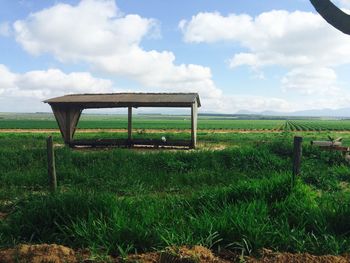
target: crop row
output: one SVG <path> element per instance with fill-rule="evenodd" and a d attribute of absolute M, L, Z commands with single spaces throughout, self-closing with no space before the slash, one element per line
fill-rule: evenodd
<path fill-rule="evenodd" d="M 205 130 L 268 130 L 291 131 L 331 131 L 350 130 L 350 120 L 331 120 L 313 119 L 291 120 L 267 120 L 263 119 L 253 120 L 246 120 L 220 117 L 214 118 L 209 118 L 200 116 L 198 120 L 198 130 Z M 189 116 L 135 116 L 133 119 L 133 129 L 163 129 L 161 130 L 174 129 L 181 130 L 190 129 L 191 125 Z M 78 125 L 80 129 L 127 129 L 127 115 L 103 115 L 99 116 L 93 115 L 83 115 Z M 32 118 L 29 117 L 21 119 L 9 118 L 0 119 L 0 129 L 57 129 L 58 127 L 54 118 L 44 117 L 40 117 Z"/>
<path fill-rule="evenodd" d="M 277 130 L 290 131 L 339 131 L 350 130 L 350 121 L 342 120 L 344 121 L 338 120 L 287 120 L 284 124 L 278 127 Z"/>

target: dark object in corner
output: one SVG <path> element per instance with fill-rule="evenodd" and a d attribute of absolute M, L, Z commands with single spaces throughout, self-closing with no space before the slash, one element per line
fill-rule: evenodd
<path fill-rule="evenodd" d="M 330 24 L 337 29 L 341 31 L 346 34 L 350 35 L 350 15 L 347 14 L 340 9 L 329 0 L 310 0 L 312 4 L 315 8 L 318 13 Z"/>

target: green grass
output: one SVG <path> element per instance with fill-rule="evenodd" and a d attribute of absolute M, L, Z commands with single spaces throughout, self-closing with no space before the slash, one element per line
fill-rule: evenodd
<path fill-rule="evenodd" d="M 308 120 L 294 120 L 286 121 L 285 127 L 284 128 L 285 130 L 300 131 L 345 131 L 350 130 L 350 120 L 319 120 L 315 119 L 311 120 L 312 119 Z"/>
<path fill-rule="evenodd" d="M 309 140 L 327 137 L 327 132 L 302 132 L 304 139 L 302 174 L 293 189 L 291 185 L 291 163 L 293 134 L 288 132 L 275 134 L 262 133 L 252 134 L 199 132 L 199 149 L 194 151 L 131 150 L 127 149 L 73 150 L 64 147 L 56 147 L 56 157 L 58 184 L 58 193 L 49 194 L 46 165 L 45 134 L 0 134 L 0 211 L 10 213 L 5 221 L 0 221 L 0 246 L 10 246 L 15 243 L 30 242 L 34 243 L 53 242 L 79 248 L 84 247 L 111 254 L 158 249 L 171 245 L 188 245 L 201 244 L 215 249 L 226 248 L 252 254 L 265 247 L 280 251 L 307 252 L 318 254 L 339 254 L 349 252 L 350 242 L 350 194 L 347 185 L 350 181 L 350 168 L 339 153 L 324 152 L 309 145 Z M 110 133 L 76 134 L 82 137 L 113 137 L 126 135 Z M 184 133 L 177 134 L 163 133 L 167 136 L 177 138 L 189 135 Z M 54 142 L 61 144 L 62 140 L 59 134 L 54 134 Z M 226 146 L 224 150 L 213 150 L 216 145 Z M 350 136 L 345 135 L 344 142 L 350 144 Z M 147 133 L 135 136 L 159 136 Z"/>
<path fill-rule="evenodd" d="M 283 120 L 243 120 L 224 117 L 216 117 L 200 116 L 198 120 L 198 129 L 235 129 L 258 130 L 264 130 L 277 129 L 277 127 L 282 125 Z M 19 114 L 15 115 L 11 114 L 5 115 L 0 115 L 0 129 L 57 129 L 58 127 L 53 115 L 49 114 Z M 133 118 L 133 129 L 191 129 L 190 116 L 183 116 L 151 115 L 135 115 Z M 85 129 L 127 129 L 127 115 L 97 115 L 83 114 L 80 121 L 79 120 L 78 128 Z"/>
<path fill-rule="evenodd" d="M 225 129 L 236 130 L 269 130 L 292 131 L 345 131 L 350 130 L 350 120 L 334 119 L 325 120 L 320 118 L 306 119 L 305 118 L 299 119 L 284 120 L 279 117 L 275 120 L 271 119 L 241 119 L 244 117 L 206 116 L 199 116 L 198 125 L 198 130 L 221 130 Z M 6 114 L 2 113 L 0 116 L 0 129 L 58 129 L 57 124 L 52 114 L 45 113 L 27 114 Z M 133 128 L 138 130 L 147 129 L 180 129 L 178 130 L 190 129 L 190 116 L 186 115 L 133 115 Z M 77 128 L 84 129 L 127 129 L 127 115 L 105 114 L 98 115 L 96 114 L 83 114 Z"/>

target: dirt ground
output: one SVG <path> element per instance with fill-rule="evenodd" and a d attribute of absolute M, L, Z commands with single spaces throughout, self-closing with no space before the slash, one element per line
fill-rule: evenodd
<path fill-rule="evenodd" d="M 350 255 L 338 256 L 327 255 L 321 256 L 317 256 L 311 255 L 307 253 L 300 254 L 282 253 L 275 253 L 269 250 L 262 250 L 262 256 L 260 259 L 250 258 L 246 258 L 246 263 L 285 263 L 289 262 L 294 263 L 346 263 L 350 262 Z"/>
<path fill-rule="evenodd" d="M 51 245 L 45 244 L 39 245 L 21 245 L 15 248 L 8 249 L 4 250 L 0 250 L 0 263 L 78 263 L 77 258 L 74 251 L 71 249 L 63 246 L 52 244 Z"/>
<path fill-rule="evenodd" d="M 138 255 L 131 255 L 127 258 L 127 262 L 131 262 L 154 263 L 196 263 L 228 263 L 232 261 L 221 259 L 216 256 L 208 249 L 204 247 L 200 246 L 195 246 L 191 248 L 186 247 L 174 248 L 168 248 L 161 252 L 157 253 L 150 253 Z"/>
<path fill-rule="evenodd" d="M 130 255 L 125 258 L 100 257 L 92 256 L 87 252 L 75 251 L 69 248 L 60 245 L 52 244 L 42 244 L 40 245 L 20 245 L 14 248 L 0 250 L 0 263 L 89 263 L 99 263 L 103 262 L 120 263 L 124 262 L 133 263 L 228 263 L 232 262 L 261 263 L 343 263 L 350 262 L 350 255 L 342 256 L 333 256 L 329 255 L 321 256 L 314 256 L 306 253 L 302 254 L 280 253 L 275 253 L 269 250 L 262 250 L 260 258 L 244 257 L 229 251 L 222 251 L 219 255 L 215 255 L 208 249 L 203 246 L 168 248 L 161 252 L 153 252 L 144 254 Z"/>

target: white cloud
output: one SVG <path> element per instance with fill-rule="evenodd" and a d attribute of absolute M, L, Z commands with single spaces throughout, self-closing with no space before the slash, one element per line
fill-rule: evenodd
<path fill-rule="evenodd" d="M 139 44 L 142 38 L 156 26 L 155 20 L 143 18 L 137 15 L 128 15 L 124 16 L 117 8 L 114 1 L 88 0 L 83 0 L 76 6 L 72 6 L 68 4 L 58 4 L 54 6 L 35 13 L 30 14 L 25 20 L 15 21 L 14 26 L 17 40 L 23 47 L 29 53 L 37 55 L 45 52 L 52 53 L 58 59 L 62 61 L 66 61 L 84 58 L 85 59 L 107 56 L 122 52 L 127 48 Z"/>
<path fill-rule="evenodd" d="M 333 95 L 338 95 L 341 91 L 337 84 L 337 76 L 334 70 L 329 68 L 316 67 L 314 68 L 305 68 L 301 67 L 292 69 L 282 80 L 282 86 L 285 91 L 294 91 L 298 92 L 302 94 L 311 95 L 324 95 L 328 96 Z"/>
<path fill-rule="evenodd" d="M 16 76 L 16 75 L 8 70 L 7 67 L 1 64 L 0 65 L 0 94 L 5 91 L 5 89 L 13 88 L 13 83 L 15 82 Z"/>
<path fill-rule="evenodd" d="M 111 92 L 113 89 L 113 85 L 110 80 L 94 78 L 90 73 L 82 72 L 76 72 L 67 74 L 57 69 L 52 69 L 37 71 L 31 71 L 21 74 L 12 72 L 4 65 L 0 64 L 0 95 L 3 97 L 27 97 L 36 99 L 38 104 L 40 100 L 69 93 L 86 93 L 107 92 Z"/>
<path fill-rule="evenodd" d="M 11 71 L 4 65 L 0 64 L 0 111 L 20 111 L 25 112 L 49 110 L 47 106 L 42 103 L 42 100 L 53 97 L 71 93 L 92 93 L 115 92 L 121 92 L 124 90 L 116 90 L 110 80 L 92 77 L 90 73 L 82 72 L 65 73 L 57 69 L 39 70 L 22 73 L 16 73 Z M 201 112 L 211 112 L 232 113 L 244 109 L 257 112 L 266 110 L 285 111 L 291 111 L 298 108 L 305 108 L 325 106 L 330 107 L 338 105 L 345 105 L 345 103 L 350 101 L 350 96 L 343 96 L 343 103 L 340 104 L 330 100 L 317 102 L 320 104 L 306 104 L 302 107 L 280 98 L 258 96 L 236 95 L 228 95 L 217 98 L 209 98 L 201 97 L 203 107 Z M 112 109 L 111 112 L 116 112 Z"/>
<path fill-rule="evenodd" d="M 229 66 L 233 69 L 240 66 L 247 65 L 255 71 L 267 66 L 279 65 L 290 71 L 281 81 L 283 90 L 294 91 L 308 95 L 315 94 L 331 95 L 339 90 L 336 73 L 332 68 L 336 66 L 350 63 L 350 37 L 339 32 L 324 21 L 318 14 L 298 11 L 292 12 L 281 10 L 273 10 L 254 17 L 244 14 L 231 14 L 225 17 L 219 13 L 200 13 L 192 17 L 190 21 L 182 20 L 179 25 L 183 32 L 184 41 L 198 43 L 202 42 L 210 43 L 223 41 L 237 43 L 246 50 L 235 54 L 229 61 Z"/>
<path fill-rule="evenodd" d="M 239 39 L 241 36 L 246 35 L 246 31 L 252 30 L 252 18 L 248 15 L 243 14 L 239 15 L 231 14 L 226 17 L 217 12 L 212 13 L 208 12 L 203 13 L 199 13 L 192 17 L 191 21 L 181 20 L 179 24 L 179 28 L 183 31 L 184 35 L 184 42 L 193 42 L 197 43 L 204 42 L 211 43 L 224 40 L 232 40 Z"/>
<path fill-rule="evenodd" d="M 113 0 L 82 0 L 79 4 L 73 5 L 60 3 L 32 14 L 22 20 L 16 21 L 13 25 L 14 36 L 19 44 L 29 53 L 33 55 L 50 54 L 63 63 L 85 63 L 97 72 L 108 73 L 133 79 L 142 84 L 142 91 L 163 92 L 199 92 L 204 106 L 203 111 L 224 112 L 228 113 L 243 109 L 248 109 L 253 111 L 272 110 L 290 111 L 296 108 L 303 108 L 301 104 L 293 104 L 285 99 L 254 96 L 225 96 L 213 81 L 210 68 L 199 65 L 176 63 L 175 54 L 169 51 L 145 50 L 142 46 L 142 42 L 145 38 L 159 36 L 159 22 L 150 18 L 145 18 L 135 14 L 125 14 L 120 11 Z M 272 11 L 254 17 L 244 14 L 223 16 L 218 13 L 199 13 L 189 21 L 183 20 L 179 25 L 183 32 L 185 42 L 205 42 L 210 43 L 221 41 L 239 43 L 245 50 L 232 58 L 229 65 L 233 68 L 243 65 L 251 66 L 256 77 L 264 77 L 261 68 L 270 65 L 281 65 L 291 70 L 280 82 L 286 91 L 295 91 L 305 94 L 315 94 L 318 87 L 324 95 L 330 90 L 312 81 L 318 73 L 314 72 L 304 75 L 298 69 L 326 69 L 324 73 L 331 73 L 333 66 L 350 62 L 350 43 L 348 38 L 329 26 L 317 14 L 302 12 Z M 0 96 L 27 96 L 41 99 L 67 93 L 82 92 L 104 92 L 112 90 L 112 81 L 94 78 L 88 73 L 64 73 L 58 70 L 32 71 L 23 74 L 13 73 L 4 66 L 0 67 Z M 337 79 L 330 75 L 320 77 L 332 86 L 332 93 L 337 91 Z M 310 81 L 300 87 L 302 78 Z"/>
<path fill-rule="evenodd" d="M 239 15 L 231 14 L 227 16 L 223 16 L 218 13 L 200 13 L 192 18 L 190 21 L 181 23 L 185 41 L 190 42 L 204 42 L 208 43 L 222 41 L 238 42 L 242 47 L 247 49 L 249 52 L 236 54 L 232 59 L 230 65 L 234 67 L 242 65 L 247 65 L 255 67 L 270 65 L 297 66 L 310 65 L 338 65 L 350 62 L 350 38 L 334 29 L 325 22 L 319 15 L 309 12 L 302 12 L 300 11 L 290 12 L 282 10 L 277 11 L 273 10 L 254 17 L 243 14 Z"/>
<path fill-rule="evenodd" d="M 340 96 L 332 96 L 320 98 L 316 98 L 311 100 L 306 100 L 304 101 L 301 110 L 307 109 L 334 109 L 349 108 L 350 102 L 350 95 L 349 93 L 345 93 Z"/>
<path fill-rule="evenodd" d="M 15 21 L 14 26 L 16 39 L 26 51 L 34 55 L 46 53 L 54 54 L 55 58 L 62 62 L 81 62 L 88 63 L 96 70 L 128 77 L 138 81 L 143 85 L 163 91 L 199 92 L 202 97 L 220 97 L 222 91 L 216 87 L 213 81 L 210 68 L 197 65 L 175 64 L 175 55 L 168 51 L 144 50 L 141 46 L 141 41 L 146 37 L 157 35 L 159 31 L 159 26 L 157 20 L 145 18 L 134 14 L 123 14 L 117 7 L 113 0 L 82 0 L 78 5 L 74 6 L 67 4 L 59 4 L 32 14 L 23 20 Z"/>
<path fill-rule="evenodd" d="M 259 96 L 250 96 L 244 95 L 246 96 L 240 95 L 234 96 L 225 96 L 221 102 L 216 108 L 219 112 L 230 113 L 236 112 L 240 110 L 247 110 L 255 112 L 268 111 L 279 111 L 286 112 L 291 111 L 296 107 L 289 102 L 283 99 L 279 98 Z"/>
<path fill-rule="evenodd" d="M 67 74 L 58 69 L 54 69 L 30 71 L 25 73 L 15 73 L 10 70 L 4 65 L 0 64 L 0 111 L 34 111 L 49 110 L 41 101 L 45 99 L 70 93 L 92 93 L 115 92 L 121 91 L 113 89 L 113 84 L 110 80 L 95 78 L 89 73 L 83 72 L 75 72 Z M 276 110 L 287 111 L 291 110 L 291 105 L 283 99 L 254 96 L 222 96 L 219 98 L 201 98 L 205 112 L 215 112 L 232 113 L 242 109 L 248 109 L 253 111 L 272 110 Z"/>
<path fill-rule="evenodd" d="M 335 1 L 335 4 L 339 4 L 339 7 L 344 8 L 350 8 L 350 0 L 339 0 Z"/>
<path fill-rule="evenodd" d="M 14 29 L 17 42 L 30 54 L 37 55 L 48 53 L 53 55 L 57 60 L 68 63 L 75 62 L 86 62 L 96 70 L 129 77 L 138 81 L 150 91 L 167 91 L 171 92 L 182 91 L 200 92 L 204 111 L 232 113 L 243 108 L 254 110 L 290 109 L 290 105 L 282 99 L 251 96 L 224 96 L 221 91 L 214 85 L 210 68 L 192 64 L 176 64 L 174 53 L 167 51 L 145 50 L 140 46 L 143 38 L 157 34 L 158 24 L 155 20 L 143 18 L 137 15 L 125 15 L 120 12 L 113 1 L 84 0 L 75 6 L 64 4 L 59 4 L 30 15 L 26 19 L 14 22 Z M 94 83 L 98 83 L 96 87 L 104 86 L 97 82 L 102 81 L 107 88 L 111 88 L 112 84 L 93 78 L 84 85 L 78 86 L 80 75 L 65 74 L 61 72 L 53 73 L 48 71 L 34 71 L 23 74 L 16 74 L 12 73 L 15 79 L 11 81 L 13 94 L 19 90 L 23 93 L 30 93 L 38 97 L 50 97 L 69 92 L 94 92 Z M 56 90 L 55 94 L 43 94 L 43 90 Z M 67 83 L 56 88 L 55 83 Z M 10 94 L 9 89 L 6 94 Z"/>

